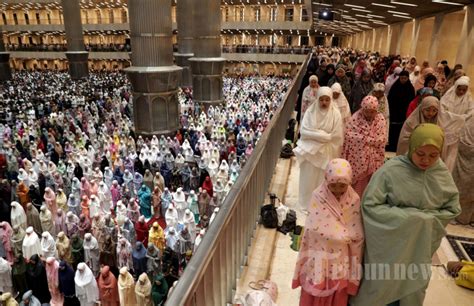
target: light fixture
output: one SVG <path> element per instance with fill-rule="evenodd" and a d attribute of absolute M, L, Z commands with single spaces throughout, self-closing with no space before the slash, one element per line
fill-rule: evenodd
<path fill-rule="evenodd" d="M 371 3 L 373 6 L 377 6 L 391 8 L 396 8 L 396 6 L 384 4 L 376 3 Z"/>
<path fill-rule="evenodd" d="M 388 10 L 387 12 L 398 15 L 409 15 L 409 13 L 408 13 L 397 11 Z"/>
<path fill-rule="evenodd" d="M 363 9 L 356 8 L 352 8 L 352 10 L 357 11 L 365 12 L 369 13 L 373 12 L 371 10 Z"/>
<path fill-rule="evenodd" d="M 391 0 L 390 3 L 393 4 L 402 5 L 406 6 L 417 7 L 418 5 L 416 4 L 403 2 L 393 1 Z"/>
<path fill-rule="evenodd" d="M 408 19 L 412 19 L 412 18 L 408 16 L 398 15 L 393 14 L 394 17 L 396 17 Z"/>
<path fill-rule="evenodd" d="M 368 14 L 367 15 L 367 16 L 375 18 L 380 18 L 384 19 L 385 17 L 380 15 Z"/>
<path fill-rule="evenodd" d="M 452 2 L 441 0 L 432 0 L 433 3 L 443 4 L 450 5 L 460 6 L 464 6 L 464 4 Z"/>

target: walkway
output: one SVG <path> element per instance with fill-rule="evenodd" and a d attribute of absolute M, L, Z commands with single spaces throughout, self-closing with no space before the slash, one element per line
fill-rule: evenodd
<path fill-rule="evenodd" d="M 277 283 L 279 291 L 277 305 L 298 305 L 300 290 L 295 290 L 291 289 L 291 282 L 297 257 L 297 253 L 290 248 L 291 240 L 290 235 L 284 235 L 278 232 L 276 238 L 276 242 L 271 244 L 267 240 L 266 244 L 274 245 L 272 260 L 267 264 L 270 264 L 268 278 Z M 432 266 L 433 275 L 427 291 L 424 306 L 446 306 L 450 305 L 463 306 L 471 306 L 474 299 L 474 292 L 455 285 L 454 281 L 446 276 L 445 269 L 441 266 Z M 299 180 L 299 166 L 294 158 L 291 164 L 291 169 L 289 174 L 286 192 L 283 203 L 296 211 L 299 225 L 304 225 L 306 215 L 299 212 L 297 205 Z M 448 261 L 457 260 L 447 240 L 443 239 L 442 245 L 434 257 L 436 263 L 445 265 Z M 448 234 L 468 236 L 474 237 L 474 229 L 458 226 L 447 225 Z M 259 279 L 246 279 L 247 283 L 250 281 Z M 251 274 L 252 266 L 247 274 Z M 241 293 L 244 288 L 239 288 Z M 258 246 L 252 246 L 252 248 L 258 248 Z M 265 264 L 260 261 L 260 265 Z"/>

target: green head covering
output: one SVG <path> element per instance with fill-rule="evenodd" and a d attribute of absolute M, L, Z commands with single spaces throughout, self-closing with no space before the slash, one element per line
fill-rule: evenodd
<path fill-rule="evenodd" d="M 411 161 L 412 154 L 419 148 L 426 145 L 432 145 L 436 147 L 441 152 L 443 147 L 444 139 L 444 133 L 442 129 L 438 125 L 429 123 L 425 123 L 417 126 L 413 131 L 410 137 L 409 142 L 409 149 L 408 156 Z"/>

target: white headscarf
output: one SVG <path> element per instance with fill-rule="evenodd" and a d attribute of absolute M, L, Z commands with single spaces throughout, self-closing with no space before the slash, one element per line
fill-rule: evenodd
<path fill-rule="evenodd" d="M 460 115 L 464 115 L 473 112 L 474 107 L 474 103 L 473 98 L 470 92 L 470 78 L 466 76 L 461 76 L 455 83 L 445 94 L 441 99 L 441 104 L 444 109 L 450 112 Z M 468 86 L 468 90 L 463 96 L 459 97 L 456 94 L 456 90 L 458 86 Z"/>
<path fill-rule="evenodd" d="M 306 159 L 316 167 L 324 169 L 328 162 L 328 156 L 339 155 L 343 140 L 343 129 L 341 115 L 332 99 L 332 90 L 328 87 L 321 87 L 318 91 L 318 97 L 315 103 L 310 106 L 303 120 L 300 132 L 301 136 L 297 147 L 294 151 L 296 155 L 299 159 Z M 319 101 L 321 96 L 326 96 L 330 97 L 331 102 L 327 109 L 321 109 Z"/>
<path fill-rule="evenodd" d="M 44 258 L 53 257 L 55 256 L 56 248 L 56 244 L 54 239 L 50 233 L 48 232 L 43 232 L 41 242 L 42 254 Z"/>
<path fill-rule="evenodd" d="M 334 94 L 334 92 L 339 93 L 339 97 L 336 99 L 333 98 L 333 101 L 338 108 L 340 112 L 343 122 L 346 123 L 351 118 L 351 114 L 350 107 L 348 101 L 343 92 L 340 84 L 336 82 L 330 87 Z"/>
<path fill-rule="evenodd" d="M 87 251 L 99 249 L 99 247 L 97 239 L 89 233 L 86 233 L 85 235 L 85 240 L 84 238 L 83 243 L 84 250 L 88 250 Z M 89 236 L 90 238 L 89 240 L 87 239 Z"/>
<path fill-rule="evenodd" d="M 80 300 L 87 300 L 88 303 L 92 303 L 96 302 L 99 298 L 99 292 L 96 280 L 90 268 L 84 263 L 78 263 L 77 269 L 74 280 L 75 280 L 75 284 L 76 294 Z M 83 272 L 79 271 L 83 269 Z"/>
<path fill-rule="evenodd" d="M 399 76 L 399 74 L 404 70 L 400 67 L 396 67 L 391 75 L 388 76 L 385 83 L 385 94 L 388 95 L 390 90 L 394 83 L 398 80 Z"/>
<path fill-rule="evenodd" d="M 41 255 L 42 253 L 41 244 L 38 236 L 35 231 L 34 233 L 33 226 L 32 228 L 31 226 L 27 228 L 25 238 L 24 236 L 22 247 L 23 256 L 28 259 L 33 255 Z"/>
<path fill-rule="evenodd" d="M 23 208 L 18 202 L 15 201 L 11 203 L 12 208 L 11 211 L 11 223 L 12 227 L 19 226 L 23 228 L 24 229 L 26 229 L 27 225 L 27 220 L 25 212 Z"/>

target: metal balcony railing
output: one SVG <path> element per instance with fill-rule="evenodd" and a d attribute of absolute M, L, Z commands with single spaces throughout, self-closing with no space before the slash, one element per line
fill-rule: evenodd
<path fill-rule="evenodd" d="M 222 53 L 237 53 L 260 54 L 307 54 L 312 51 L 312 47 L 304 46 L 278 46 L 256 45 L 222 45 Z M 67 51 L 67 45 L 63 44 L 24 44 L 20 45 L 16 44 L 8 44 L 6 47 L 7 51 L 30 51 L 49 52 L 47 51 L 56 52 L 60 51 L 64 52 Z M 85 50 L 92 52 L 131 52 L 131 45 L 127 44 L 85 44 Z M 178 46 L 173 44 L 173 51 L 178 52 Z"/>
<path fill-rule="evenodd" d="M 270 54 L 306 54 L 312 52 L 312 47 L 306 46 L 282 46 L 260 45 L 222 45 L 222 53 L 247 53 Z"/>
<path fill-rule="evenodd" d="M 270 123 L 258 143 L 238 179 L 223 203 L 219 212 L 207 231 L 196 252 L 191 259 L 166 304 L 168 306 L 224 306 L 232 301 L 233 290 L 236 286 L 236 281 L 240 274 L 240 269 L 244 262 L 259 215 L 260 207 L 268 190 L 277 160 L 280 154 L 281 145 L 288 122 L 294 109 L 298 93 L 309 59 L 308 55 L 284 98 L 282 105 L 275 113 Z"/>

